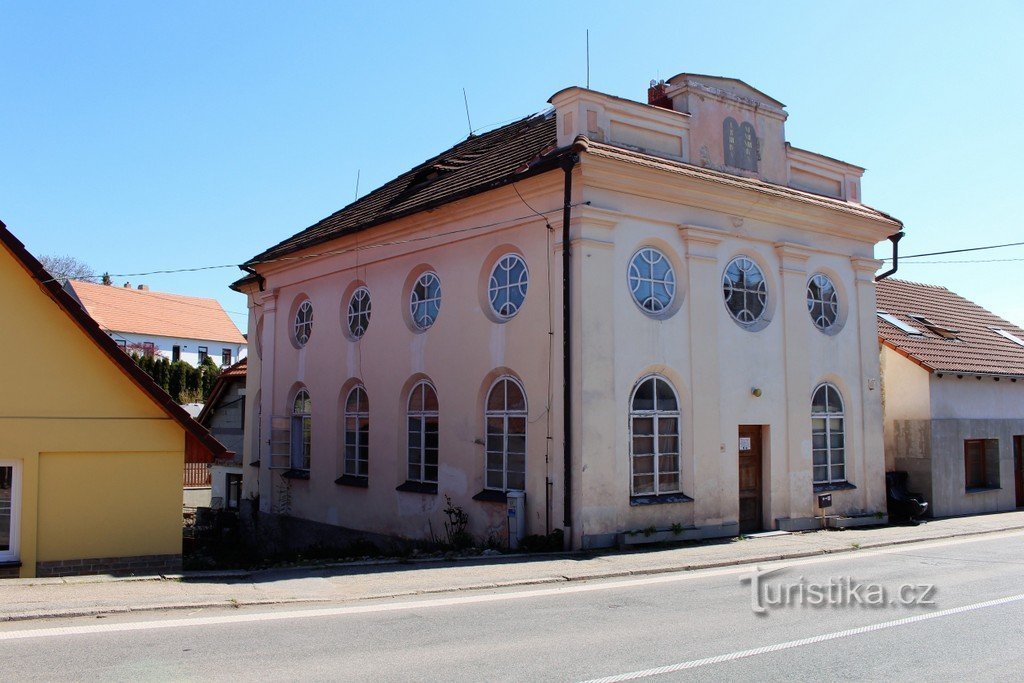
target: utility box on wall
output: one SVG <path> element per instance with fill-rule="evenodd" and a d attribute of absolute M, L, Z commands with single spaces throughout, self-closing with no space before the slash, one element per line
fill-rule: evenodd
<path fill-rule="evenodd" d="M 526 535 L 526 517 L 525 500 L 526 494 L 522 491 L 509 491 L 507 494 L 507 515 L 508 545 L 509 549 L 518 549 L 519 543 Z"/>

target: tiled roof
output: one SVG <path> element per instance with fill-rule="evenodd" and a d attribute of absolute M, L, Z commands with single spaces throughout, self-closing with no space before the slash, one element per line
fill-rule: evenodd
<path fill-rule="evenodd" d="M 883 343 L 932 371 L 964 374 L 1024 376 L 1024 347 L 994 332 L 992 328 L 1000 329 L 1024 340 L 1024 330 L 943 287 L 916 283 L 895 279 L 886 279 L 877 283 L 877 302 L 879 310 L 920 331 L 920 335 L 909 333 L 878 317 L 878 333 Z M 947 339 L 931 330 L 922 322 L 910 315 L 922 316 L 934 324 L 953 331 L 956 339 Z"/>
<path fill-rule="evenodd" d="M 246 340 L 217 300 L 105 285 L 73 280 L 67 284 L 72 294 L 104 329 L 116 332 L 245 344 Z"/>
<path fill-rule="evenodd" d="M 382 223 L 505 184 L 514 177 L 518 179 L 527 177 L 528 172 L 519 173 L 527 163 L 531 165 L 531 171 L 550 168 L 538 163 L 551 159 L 556 143 L 555 117 L 553 111 L 525 118 L 480 135 L 473 136 L 414 168 L 310 227 L 255 256 L 246 265 L 254 265 Z"/>
<path fill-rule="evenodd" d="M 67 291 L 45 270 L 41 264 L 7 228 L 0 220 L 0 242 L 22 265 L 38 286 L 92 341 L 102 352 L 144 392 L 191 435 L 200 446 L 215 458 L 223 457 L 227 452 L 224 446 L 211 435 L 208 430 L 198 423 L 159 386 L 126 354 L 116 344 L 83 309 Z M 189 443 L 186 439 L 186 449 Z"/>
<path fill-rule="evenodd" d="M 714 170 L 688 163 L 675 161 L 638 152 L 603 143 L 588 141 L 586 150 L 588 154 L 670 172 L 677 174 L 706 180 L 738 188 L 743 188 L 782 198 L 786 198 L 890 223 L 896 231 L 902 226 L 902 222 L 885 213 L 865 205 L 845 201 L 755 179 Z"/>

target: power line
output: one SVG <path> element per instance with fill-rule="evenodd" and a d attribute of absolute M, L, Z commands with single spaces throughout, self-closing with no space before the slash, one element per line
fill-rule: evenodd
<path fill-rule="evenodd" d="M 1024 246 L 1024 242 L 1019 242 L 1015 243 L 1011 243 L 970 248 L 966 248 L 936 252 L 899 256 L 900 260 L 905 259 L 935 256 L 969 252 L 1002 248 L 1020 246 Z M 882 260 L 889 261 L 893 259 L 890 257 Z"/>
<path fill-rule="evenodd" d="M 952 260 L 930 261 L 916 261 L 900 265 L 919 265 L 942 264 L 978 264 L 993 263 L 1016 262 L 1024 261 L 1024 258 L 1011 258 L 1007 259 L 988 259 L 966 260 Z"/>

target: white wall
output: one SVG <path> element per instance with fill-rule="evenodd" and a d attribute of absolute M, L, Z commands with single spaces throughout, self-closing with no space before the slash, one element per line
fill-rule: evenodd
<path fill-rule="evenodd" d="M 109 336 L 117 341 L 124 340 L 130 347 L 134 344 L 142 345 L 145 341 L 154 343 L 159 354 L 170 360 L 172 356 L 172 348 L 175 344 L 181 347 L 181 360 L 185 361 L 194 366 L 199 366 L 199 346 L 207 347 L 209 356 L 220 366 L 222 349 L 230 349 L 232 356 L 231 362 L 234 363 L 247 356 L 247 345 L 218 341 L 165 337 L 153 335 L 143 335 L 131 333 L 113 332 L 108 332 Z"/>

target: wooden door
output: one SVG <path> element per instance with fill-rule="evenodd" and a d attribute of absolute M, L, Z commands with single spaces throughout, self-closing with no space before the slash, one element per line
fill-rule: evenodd
<path fill-rule="evenodd" d="M 758 425 L 740 425 L 739 430 L 739 517 L 740 533 L 759 531 L 764 528 L 762 516 L 762 427 Z"/>
<path fill-rule="evenodd" d="M 1015 480 L 1016 502 L 1016 507 L 1024 507 L 1024 435 L 1020 436 L 1015 436 L 1013 440 L 1014 450 L 1014 464 Z"/>

